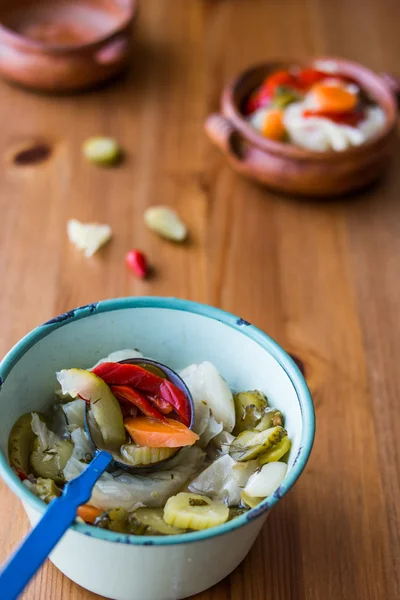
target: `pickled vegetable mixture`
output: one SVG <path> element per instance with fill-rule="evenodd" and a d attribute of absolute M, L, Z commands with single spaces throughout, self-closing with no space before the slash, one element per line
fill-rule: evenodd
<path fill-rule="evenodd" d="M 165 373 L 153 365 L 121 364 L 122 360 L 143 357 L 138 351 L 128 349 L 113 353 L 90 370 L 76 369 L 62 370 L 56 374 L 60 386 L 56 390 L 54 402 L 46 413 L 33 412 L 21 416 L 12 429 L 9 439 L 9 461 L 25 485 L 46 503 L 60 495 L 64 484 L 80 474 L 93 457 L 96 446 L 110 450 L 117 461 L 132 469 L 127 470 L 116 465 L 113 471 L 104 473 L 95 486 L 89 503 L 78 508 L 78 518 L 102 528 L 137 535 L 171 535 L 210 528 L 222 524 L 254 507 L 273 492 L 283 482 L 287 469 L 286 459 L 291 448 L 282 413 L 269 405 L 266 396 L 259 390 L 243 391 L 233 394 L 214 366 L 208 362 L 188 366 L 179 374 L 190 390 L 194 403 L 194 425 L 189 400 L 185 394 L 166 378 Z"/>
<path fill-rule="evenodd" d="M 255 90 L 246 101 L 244 110 L 251 125 L 265 137 L 276 141 L 287 142 L 309 150 L 322 152 L 331 150 L 342 151 L 354 146 L 359 146 L 377 135 L 384 125 L 386 120 L 384 111 L 362 90 L 356 82 L 341 74 L 334 62 L 320 61 L 315 67 L 302 69 L 294 66 L 288 70 L 277 71 L 269 75 L 260 87 Z"/>

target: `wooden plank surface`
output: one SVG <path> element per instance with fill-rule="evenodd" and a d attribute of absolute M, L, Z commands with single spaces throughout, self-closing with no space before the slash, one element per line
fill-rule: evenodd
<path fill-rule="evenodd" d="M 308 467 L 295 489 L 275 508 L 247 560 L 227 579 L 196 600 L 394 600 L 400 597 L 400 414 L 398 409 L 400 344 L 398 317 L 400 313 L 400 162 L 399 143 L 390 173 L 380 185 L 352 199 L 324 203 L 285 199 L 236 177 L 206 139 L 201 128 L 206 114 L 217 109 L 221 86 L 241 68 L 269 57 L 302 57 L 314 54 L 342 55 L 360 61 L 377 70 L 398 70 L 400 4 L 395 0 L 142 0 L 131 73 L 113 86 L 94 93 L 68 98 L 48 98 L 0 84 L 0 356 L 30 329 L 62 311 L 100 299 L 128 295 L 174 295 L 215 305 L 239 314 L 265 330 L 302 362 L 316 403 L 318 429 L 314 451 Z M 191 243 L 185 247 L 167 245 L 143 228 L 142 215 L 146 206 L 162 202 L 176 207 L 190 227 Z M 89 261 L 68 245 L 65 229 L 67 218 L 108 222 L 116 233 L 111 244 Z M 24 594 L 24 600 L 90 600 L 96 597 L 74 585 L 48 562 Z M 79 146 L 88 135 L 109 134 L 118 138 L 128 154 L 122 167 L 114 171 L 97 169 L 82 159 Z M 1 562 L 27 531 L 27 520 L 19 503 L 4 485 L 0 484 L 0 558 Z M 52 156 L 39 165 L 24 167 L 13 165 L 9 155 L 20 142 L 42 139 L 52 146 Z M 148 282 L 139 281 L 126 272 L 123 257 L 132 245 L 145 249 L 156 269 L 155 276 Z"/>

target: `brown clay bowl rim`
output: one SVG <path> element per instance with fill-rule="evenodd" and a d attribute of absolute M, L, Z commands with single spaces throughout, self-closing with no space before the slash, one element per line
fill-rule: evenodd
<path fill-rule="evenodd" d="M 357 62 L 335 57 L 319 57 L 309 60 L 294 60 L 276 59 L 257 64 L 243 71 L 226 86 L 222 94 L 222 112 L 233 124 L 240 133 L 249 141 L 265 152 L 302 160 L 309 159 L 323 161 L 339 161 L 355 155 L 371 151 L 390 135 L 396 127 L 397 117 L 397 101 L 395 95 L 380 75 Z M 385 113 L 387 120 L 385 126 L 379 134 L 361 145 L 342 151 L 334 151 L 320 152 L 303 149 L 292 144 L 269 140 L 256 131 L 246 120 L 235 98 L 236 93 L 241 99 L 239 90 L 246 85 L 246 81 L 258 71 L 270 71 L 274 68 L 296 65 L 311 66 L 320 62 L 331 62 L 337 64 L 339 73 L 351 75 L 353 79 L 375 99 L 375 91 L 379 91 L 385 102 L 375 100 Z"/>
<path fill-rule="evenodd" d="M 109 42 L 113 38 L 124 32 L 132 23 L 137 11 L 138 0 L 127 0 L 126 15 L 120 24 L 109 32 L 89 42 L 70 46 L 64 45 L 50 44 L 36 40 L 15 31 L 0 22 L 0 36 L 4 36 L 9 42 L 22 48 L 39 52 L 63 54 L 77 53 L 83 50 L 92 50 L 102 46 L 105 42 Z"/>

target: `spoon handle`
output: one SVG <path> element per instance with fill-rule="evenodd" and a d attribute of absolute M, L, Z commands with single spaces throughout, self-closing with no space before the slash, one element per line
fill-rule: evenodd
<path fill-rule="evenodd" d="M 31 579 L 38 570 L 57 543 L 76 517 L 77 508 L 89 500 L 93 486 L 111 462 L 112 458 L 108 452 L 100 451 L 81 475 L 67 483 L 61 496 L 51 502 L 43 517 L 28 535 L 2 570 L 0 577 L 0 600 L 16 600 Z"/>

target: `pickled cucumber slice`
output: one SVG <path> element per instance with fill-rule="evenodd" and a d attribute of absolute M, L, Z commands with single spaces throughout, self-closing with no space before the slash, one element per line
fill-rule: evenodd
<path fill-rule="evenodd" d="M 139 446 L 132 443 L 128 443 L 121 446 L 120 453 L 124 462 L 132 466 L 144 466 L 154 464 L 164 460 L 172 456 L 177 452 L 178 448 L 152 448 L 145 446 Z"/>
<path fill-rule="evenodd" d="M 248 509 L 244 507 L 232 507 L 230 508 L 229 509 L 229 520 L 232 520 L 238 517 L 247 512 L 248 512 Z"/>
<path fill-rule="evenodd" d="M 43 449 L 37 436 L 34 440 L 32 450 L 30 457 L 30 463 L 34 472 L 36 475 L 45 479 L 51 479 L 58 483 L 64 483 L 65 481 L 63 471 L 73 451 L 74 446 L 72 442 L 68 440 L 61 440 L 53 446 L 49 448 Z"/>
<path fill-rule="evenodd" d="M 30 468 L 29 460 L 32 447 L 35 436 L 31 426 L 32 418 L 32 413 L 27 413 L 20 417 L 13 426 L 9 436 L 8 447 L 8 452 L 10 464 L 13 468 L 19 472 L 22 472 L 25 476 L 29 474 Z"/>
<path fill-rule="evenodd" d="M 278 461 L 290 450 L 291 446 L 290 439 L 286 436 L 276 445 L 271 448 L 266 452 L 260 455 L 259 459 L 260 465 L 263 465 L 270 462 L 274 462 Z"/>
<path fill-rule="evenodd" d="M 280 442 L 288 433 L 281 426 L 277 426 L 261 432 L 255 429 L 247 430 L 238 435 L 230 447 L 229 453 L 233 459 L 239 462 L 244 462 L 249 460 L 253 460 Z"/>
<path fill-rule="evenodd" d="M 95 520 L 94 525 L 98 526 L 98 527 L 121 533 L 129 533 L 129 527 L 128 523 L 129 513 L 125 508 L 117 507 L 101 513 Z"/>
<path fill-rule="evenodd" d="M 243 503 L 249 507 L 252 508 L 256 507 L 257 505 L 261 503 L 264 498 L 262 497 L 256 497 L 250 496 L 244 489 L 241 494 L 241 498 Z"/>
<path fill-rule="evenodd" d="M 225 505 L 211 500 L 205 496 L 182 492 L 169 498 L 164 508 L 164 520 L 170 525 L 185 529 L 201 530 L 210 528 L 225 523 L 229 517 L 229 508 Z"/>
<path fill-rule="evenodd" d="M 284 426 L 284 421 L 282 413 L 278 409 L 274 408 L 267 408 L 261 420 L 255 427 L 258 431 L 263 431 L 269 428 L 277 426 Z"/>
<path fill-rule="evenodd" d="M 60 496 L 61 492 L 52 479 L 45 479 L 39 477 L 34 485 L 32 490 L 35 494 L 37 496 L 46 503 L 50 503 L 54 499 Z"/>
<path fill-rule="evenodd" d="M 234 434 L 237 435 L 244 431 L 255 427 L 261 420 L 264 412 L 268 405 L 266 397 L 261 392 L 255 390 L 237 393 L 234 397 L 236 420 L 234 431 Z"/>
<path fill-rule="evenodd" d="M 86 158 L 91 162 L 97 165 L 106 166 L 111 166 L 116 164 L 120 161 L 121 155 L 121 149 L 118 143 L 115 139 L 107 137 L 96 136 L 86 140 L 83 145 L 83 152 Z"/>
<path fill-rule="evenodd" d="M 163 517 L 163 508 L 140 508 L 130 514 L 129 519 L 130 532 L 139 535 L 173 535 L 185 533 L 186 530 L 175 527 L 166 523 Z"/>
<path fill-rule="evenodd" d="M 104 448 L 112 450 L 120 448 L 126 442 L 126 436 L 121 408 L 117 400 L 106 383 L 99 377 L 92 372 L 80 369 L 70 369 L 57 372 L 57 378 L 62 387 L 62 393 L 68 393 L 74 397 L 79 396 L 89 402 L 92 414 L 102 435 Z"/>

